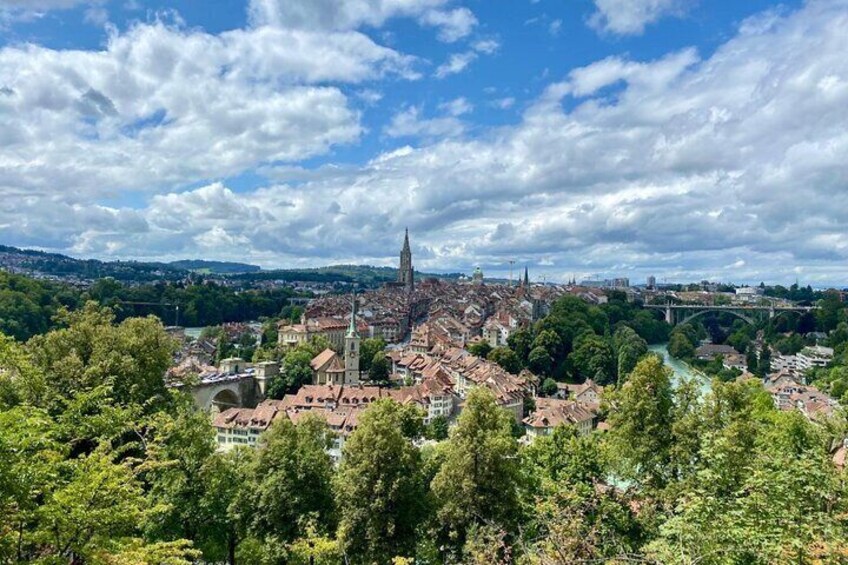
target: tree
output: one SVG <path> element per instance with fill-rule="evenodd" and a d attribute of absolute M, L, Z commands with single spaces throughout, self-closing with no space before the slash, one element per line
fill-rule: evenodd
<path fill-rule="evenodd" d="M 287 419 L 276 421 L 260 440 L 255 461 L 251 466 L 249 476 L 254 486 L 245 495 L 244 506 L 250 510 L 247 519 L 249 533 L 272 544 L 287 544 L 307 534 L 302 517 L 313 517 L 323 533 L 334 530 L 334 508 L 331 481 L 333 470 L 331 461 L 327 451 L 332 442 L 332 435 L 325 422 L 315 416 L 307 415 L 296 425 Z"/>
<path fill-rule="evenodd" d="M 517 355 L 510 348 L 501 346 L 493 349 L 488 355 L 487 359 L 496 363 L 508 372 L 515 374 L 519 373 L 522 367 L 521 362 Z"/>
<path fill-rule="evenodd" d="M 532 344 L 534 340 L 534 336 L 532 330 L 529 328 L 523 328 L 511 333 L 507 340 L 508 345 L 516 354 L 523 363 L 526 363 L 527 359 L 532 348 Z"/>
<path fill-rule="evenodd" d="M 746 363 L 747 369 L 750 373 L 754 374 L 758 374 L 758 366 L 759 362 L 758 357 L 756 351 L 753 346 L 749 345 L 746 354 Z M 767 345 L 763 347 L 768 347 Z"/>
<path fill-rule="evenodd" d="M 485 359 L 489 354 L 492 350 L 492 346 L 488 342 L 484 341 L 480 341 L 478 342 L 469 344 L 467 348 L 470 353 L 478 357 Z"/>
<path fill-rule="evenodd" d="M 554 379 L 550 378 L 546 378 L 543 382 L 541 387 L 541 391 L 544 396 L 551 397 L 555 395 L 558 391 L 558 387 L 557 383 Z"/>
<path fill-rule="evenodd" d="M 341 546 L 354 563 L 386 563 L 396 555 L 412 555 L 415 547 L 417 526 L 425 516 L 425 489 L 422 479 L 420 454 L 402 432 L 405 417 L 403 406 L 385 398 L 374 403 L 360 415 L 358 427 L 345 442 L 342 461 L 334 481 L 334 485 L 340 518 L 338 536 Z"/>
<path fill-rule="evenodd" d="M 625 478 L 636 481 L 650 488 L 663 488 L 669 479 L 670 450 L 672 446 L 673 406 L 673 394 L 671 382 L 671 370 L 664 366 L 661 358 L 654 354 L 643 358 L 631 373 L 629 379 L 619 390 L 611 392 L 608 401 L 610 411 L 609 420 L 611 430 L 608 437 L 608 445 L 618 472 Z"/>
<path fill-rule="evenodd" d="M 365 372 L 369 372 L 372 361 L 378 353 L 382 355 L 387 343 L 381 338 L 368 338 L 363 340 L 362 341 L 360 347 L 360 371 Z"/>
<path fill-rule="evenodd" d="M 432 440 L 439 441 L 447 439 L 449 431 L 449 425 L 448 420 L 444 415 L 439 415 L 432 418 L 429 423 L 425 428 L 425 437 Z"/>
<path fill-rule="evenodd" d="M 558 334 L 551 330 L 543 330 L 537 335 L 532 344 L 533 349 L 542 347 L 549 355 L 553 359 L 560 357 L 562 354 L 562 341 Z M 532 348 L 531 350 L 530 355 L 532 355 Z"/>
<path fill-rule="evenodd" d="M 430 485 L 438 506 L 437 519 L 446 538 L 462 545 L 471 526 L 491 522 L 510 531 L 514 528 L 520 517 L 519 488 L 521 480 L 516 444 L 511 432 L 514 420 L 510 414 L 499 407 L 492 392 L 483 387 L 475 387 L 469 393 L 463 410 L 444 448 L 443 463 Z"/>
<path fill-rule="evenodd" d="M 389 363 L 383 351 L 378 351 L 373 357 L 369 371 L 369 380 L 373 383 L 387 383 L 390 375 L 390 368 Z"/>
<path fill-rule="evenodd" d="M 528 360 L 528 368 L 533 372 L 540 375 L 550 375 L 553 368 L 553 359 L 548 351 L 544 347 L 538 346 L 531 351 Z"/>
<path fill-rule="evenodd" d="M 627 326 L 620 326 L 613 335 L 613 346 L 617 359 L 617 374 L 620 382 L 632 371 L 639 359 L 648 352 L 647 342 L 643 339 L 632 329 Z"/>
<path fill-rule="evenodd" d="M 586 334 L 576 342 L 576 347 L 569 357 L 576 375 L 585 379 L 593 379 L 602 385 L 609 384 L 613 380 L 615 373 L 615 359 L 611 345 L 607 340 L 594 334 Z"/>
<path fill-rule="evenodd" d="M 168 541 L 183 538 L 204 543 L 203 532 L 209 516 L 202 512 L 202 500 L 207 494 L 208 483 L 202 481 L 204 470 L 215 452 L 215 431 L 209 424 L 209 416 L 195 408 L 191 399 L 184 396 L 174 415 L 160 411 L 149 420 L 146 432 L 147 460 L 140 466 L 139 471 L 149 485 L 148 500 L 156 511 L 146 516 L 146 529 L 151 536 Z"/>
<path fill-rule="evenodd" d="M 538 498 L 534 510 L 540 533 L 531 545 L 524 550 L 529 562 L 544 565 L 557 565 L 567 563 L 610 563 L 627 562 L 629 556 L 636 554 L 644 535 L 627 496 L 617 493 L 615 489 L 600 490 L 594 485 L 581 482 L 574 483 L 563 481 L 551 484 L 549 492 Z"/>
<path fill-rule="evenodd" d="M 760 354 L 759 360 L 757 368 L 758 370 L 756 374 L 759 376 L 764 377 L 771 372 L 771 353 L 770 348 L 765 344 Z"/>
<path fill-rule="evenodd" d="M 549 489 L 552 484 L 565 482 L 569 484 L 582 483 L 589 485 L 604 478 L 605 468 L 599 438 L 596 434 L 580 436 L 574 426 L 560 425 L 549 435 L 538 437 L 522 452 L 523 463 L 522 468 L 528 472 L 531 477 L 531 482 L 537 494 L 543 487 L 544 482 Z"/>
<path fill-rule="evenodd" d="M 672 332 L 668 347 L 668 351 L 670 355 L 678 359 L 691 359 L 695 353 L 695 348 L 691 340 L 682 332 Z"/>
<path fill-rule="evenodd" d="M 34 338 L 27 344 L 36 368 L 44 374 L 52 392 L 51 405 L 57 407 L 76 395 L 103 385 L 109 386 L 115 402 L 123 406 L 132 405 L 144 406 L 149 410 L 168 399 L 163 376 L 172 362 L 175 345 L 157 318 L 130 318 L 115 326 L 113 312 L 89 301 L 82 310 L 73 312 L 63 311 L 59 318 L 67 327 Z"/>

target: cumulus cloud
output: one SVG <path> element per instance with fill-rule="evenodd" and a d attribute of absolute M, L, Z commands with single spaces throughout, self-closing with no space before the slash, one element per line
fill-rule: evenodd
<path fill-rule="evenodd" d="M 475 107 L 464 97 L 460 97 L 440 104 L 438 108 L 455 117 L 472 112 Z"/>
<path fill-rule="evenodd" d="M 395 114 L 384 130 L 389 137 L 422 137 L 431 139 L 458 136 L 464 132 L 464 124 L 456 117 L 470 110 L 462 106 L 462 101 L 457 104 L 455 100 L 453 106 L 449 105 L 445 108 L 450 115 L 433 118 L 425 118 L 421 116 L 421 109 L 416 106 L 409 107 Z"/>
<path fill-rule="evenodd" d="M 589 24 L 599 31 L 623 35 L 639 35 L 643 33 L 646 26 L 668 15 L 679 16 L 684 14 L 694 4 L 695 0 L 594 0 L 596 11 L 590 18 Z"/>
<path fill-rule="evenodd" d="M 438 66 L 434 74 L 435 77 L 440 79 L 463 72 L 466 68 L 478 58 L 480 53 L 488 55 L 495 53 L 499 47 L 499 43 L 494 40 L 488 39 L 474 42 L 469 50 L 462 52 L 451 54 L 447 61 Z"/>
<path fill-rule="evenodd" d="M 111 35 L 105 48 L 99 51 L 58 51 L 33 45 L 9 46 L 0 49 L 0 83 L 8 94 L 0 97 L 0 138 L 5 148 L 0 157 L 0 187 L 47 194 L 59 184 L 91 196 L 128 188 L 155 190 L 163 185 L 193 182 L 198 178 L 232 175 L 266 161 L 293 161 L 324 153 L 334 145 L 356 141 L 362 131 L 357 110 L 352 109 L 342 89 L 329 83 L 359 84 L 389 74 L 414 79 L 413 59 L 377 44 L 358 31 L 327 33 L 271 28 L 232 31 L 218 36 L 157 22 L 134 27 L 125 33 Z"/>
<path fill-rule="evenodd" d="M 477 19 L 468 8 L 460 7 L 449 9 L 443 7 L 449 0 L 250 0 L 248 10 L 250 22 L 255 26 L 270 26 L 294 29 L 327 30 L 354 30 L 363 27 L 379 28 L 392 18 L 407 17 L 416 19 L 421 25 L 438 28 L 437 37 L 444 42 L 454 42 L 469 35 L 477 23 Z"/>
<path fill-rule="evenodd" d="M 439 27 L 438 38 L 442 41 L 451 43 L 469 35 L 476 24 L 477 26 L 477 19 L 469 9 L 465 8 L 458 8 L 451 10 L 429 10 L 423 14 L 420 21 L 425 25 Z"/>
<path fill-rule="evenodd" d="M 577 69 L 551 85 L 525 109 L 516 124 L 491 128 L 473 137 L 448 100 L 435 116 L 416 106 L 405 107 L 393 117 L 385 135 L 423 139 L 421 145 L 394 147 L 357 166 L 327 165 L 305 170 L 290 162 L 356 138 L 361 127 L 342 90 L 307 77 L 329 72 L 289 62 L 298 80 L 271 74 L 260 63 L 232 66 L 204 63 L 225 39 L 166 29 L 155 32 L 185 36 L 171 53 L 157 43 L 138 43 L 93 54 L 55 52 L 33 47 L 0 50 L 0 116 L 17 116 L 1 126 L 0 183 L 0 237 L 27 235 L 29 244 L 109 256 L 199 256 L 243 259 L 274 267 L 347 261 L 392 264 L 404 225 L 410 226 L 419 269 L 506 270 L 509 258 L 530 264 L 531 273 L 627 275 L 635 280 L 649 273 L 667 279 L 794 280 L 796 269 L 809 281 L 841 282 L 848 262 L 848 115 L 842 110 L 848 106 L 848 1 L 812 0 L 796 11 L 744 21 L 735 35 L 706 58 L 689 48 L 649 61 L 614 56 Z M 138 209 L 90 203 L 99 186 L 126 186 L 134 190 L 192 178 L 218 178 L 260 160 L 270 186 L 243 192 L 213 181 L 195 189 L 161 188 Z M 356 85 L 373 73 L 398 73 L 395 52 L 385 52 L 359 71 L 334 69 Z M 110 106 L 94 94 L 89 112 L 100 112 L 83 120 L 78 106 L 90 89 L 112 102 L 117 117 L 101 110 Z M 119 63 L 130 69 L 113 83 L 102 68 L 118 68 Z M 10 72 L 29 61 L 38 58 L 39 72 Z M 189 87 L 193 104 L 172 92 Z M 202 83 L 209 94 L 191 88 Z"/>

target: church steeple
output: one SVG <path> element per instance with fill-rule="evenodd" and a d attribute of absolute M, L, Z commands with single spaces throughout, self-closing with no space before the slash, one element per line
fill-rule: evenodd
<path fill-rule="evenodd" d="M 357 298 L 355 293 L 353 294 L 349 327 L 345 337 L 344 361 L 345 373 L 344 384 L 348 385 L 360 383 L 360 360 L 359 356 L 360 340 L 356 325 Z"/>
<path fill-rule="evenodd" d="M 350 321 L 348 331 L 346 335 L 348 337 L 359 337 L 356 325 L 357 301 L 357 297 L 354 291 L 352 301 L 352 306 L 350 316 Z"/>
<path fill-rule="evenodd" d="M 397 282 L 402 284 L 409 293 L 414 289 L 414 271 L 412 263 L 412 255 L 409 242 L 408 227 L 405 231 L 404 243 L 400 255 L 400 261 Z"/>
<path fill-rule="evenodd" d="M 526 288 L 530 287 L 529 286 L 529 273 L 528 268 L 525 264 L 525 269 L 523 282 L 523 286 Z"/>

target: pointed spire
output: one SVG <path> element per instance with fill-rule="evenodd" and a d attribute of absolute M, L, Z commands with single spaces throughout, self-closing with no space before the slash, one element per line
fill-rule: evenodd
<path fill-rule="evenodd" d="M 405 231 L 405 235 L 403 247 L 403 251 L 406 252 L 410 251 L 409 237 L 408 234 L 408 228 L 406 228 Z"/>
<path fill-rule="evenodd" d="M 529 287 L 529 274 L 528 267 L 529 266 L 525 265 L 525 269 L 524 276 L 523 284 L 525 287 Z"/>
<path fill-rule="evenodd" d="M 357 300 L 356 292 L 353 293 L 351 312 L 350 317 L 350 322 L 347 334 L 347 337 L 356 337 L 358 332 L 357 333 L 356 322 Z"/>

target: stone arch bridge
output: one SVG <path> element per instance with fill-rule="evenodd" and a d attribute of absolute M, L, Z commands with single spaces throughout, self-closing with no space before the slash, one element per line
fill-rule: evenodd
<path fill-rule="evenodd" d="M 784 313 L 805 313 L 818 309 L 812 306 L 787 306 L 721 305 L 676 305 L 671 303 L 663 305 L 644 305 L 645 308 L 664 311 L 666 323 L 673 325 L 686 323 L 699 316 L 711 312 L 722 312 L 731 314 L 750 324 L 754 324 L 765 317 L 772 318 Z"/>

